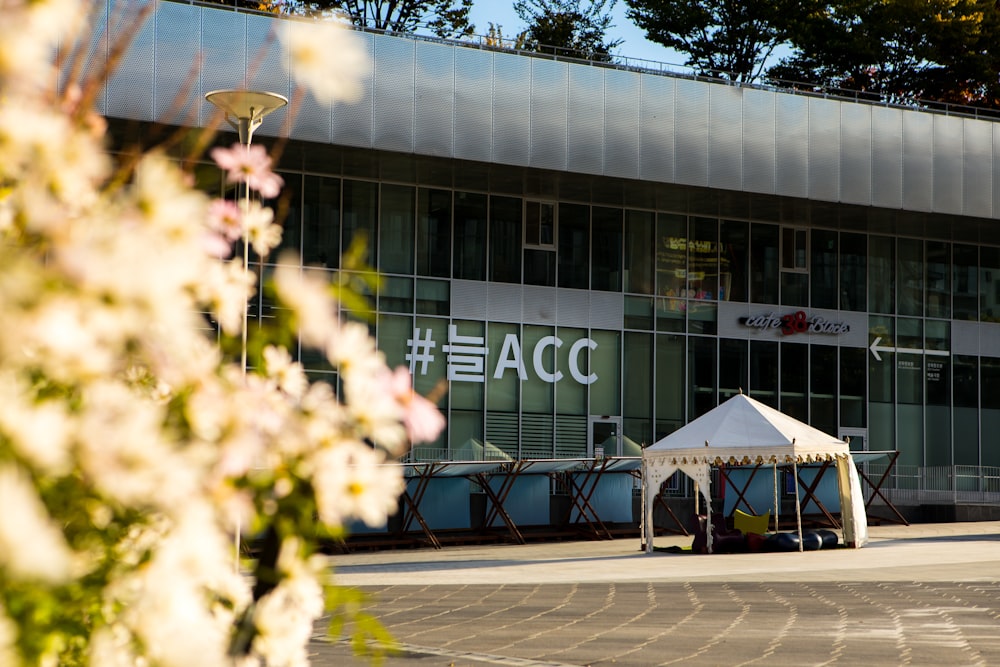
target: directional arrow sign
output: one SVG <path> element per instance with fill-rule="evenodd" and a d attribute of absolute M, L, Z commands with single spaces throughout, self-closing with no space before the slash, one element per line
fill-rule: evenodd
<path fill-rule="evenodd" d="M 909 348 L 899 348 L 891 346 L 880 346 L 881 337 L 876 337 L 868 348 L 877 361 L 883 360 L 878 352 L 894 352 L 902 354 L 921 354 L 931 356 L 948 356 L 951 354 L 947 351 L 939 350 L 933 350 Z"/>

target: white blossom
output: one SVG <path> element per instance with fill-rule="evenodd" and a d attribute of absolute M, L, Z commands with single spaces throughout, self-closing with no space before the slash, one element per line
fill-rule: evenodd
<path fill-rule="evenodd" d="M 54 523 L 29 479 L 18 469 L 10 465 L 0 466 L 0 507 L 5 508 L 3 519 L 0 523 L 0 568 L 6 569 L 12 577 L 54 583 L 63 582 L 73 574 L 73 555 L 61 532 L 60 527 Z"/>
<path fill-rule="evenodd" d="M 288 55 L 289 70 L 295 80 L 305 86 L 320 101 L 330 103 L 337 101 L 350 102 L 358 100 L 363 91 L 359 76 L 370 68 L 369 58 L 360 39 L 347 27 L 337 22 L 329 21 L 317 22 L 301 21 L 287 23 L 279 33 L 279 37 Z"/>

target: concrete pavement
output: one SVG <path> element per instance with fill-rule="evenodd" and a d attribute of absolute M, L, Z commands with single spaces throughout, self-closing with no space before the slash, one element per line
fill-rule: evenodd
<path fill-rule="evenodd" d="M 369 552 L 330 556 L 336 582 L 366 591 L 374 605 L 370 610 L 398 641 L 402 651 L 383 662 L 389 667 L 408 665 L 656 665 L 679 664 L 712 665 L 1000 665 L 1000 522 L 871 526 L 869 544 L 861 550 L 838 549 L 812 552 L 701 555 L 639 552 L 639 539 Z M 361 665 L 345 642 L 317 639 L 313 644 L 313 665 Z M 690 545 L 691 537 L 657 537 L 655 546 Z"/>

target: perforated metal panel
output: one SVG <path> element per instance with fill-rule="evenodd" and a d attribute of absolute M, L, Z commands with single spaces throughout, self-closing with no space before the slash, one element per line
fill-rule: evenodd
<path fill-rule="evenodd" d="M 202 8 L 202 42 L 201 94 L 220 89 L 238 89 L 246 86 L 247 50 L 246 39 L 246 15 L 239 13 L 217 9 Z M 202 105 L 202 122 L 207 122 L 217 110 L 207 102 Z"/>
<path fill-rule="evenodd" d="M 674 123 L 675 79 L 664 77 L 645 76 L 640 78 L 639 177 L 653 181 L 672 182 L 674 178 Z"/>
<path fill-rule="evenodd" d="M 90 33 L 90 41 L 78 56 L 82 61 L 78 63 L 69 59 L 70 51 L 77 47 L 73 40 L 61 41 L 58 46 L 64 66 L 59 73 L 59 82 L 61 89 L 65 89 L 66 80 L 74 65 L 83 64 L 81 73 L 85 78 L 102 70 L 106 66 L 108 50 L 107 32 L 103 27 L 107 25 L 108 9 L 109 2 L 94 2 L 91 13 L 100 28 Z M 102 86 L 94 102 L 97 113 L 106 114 L 107 86 Z"/>
<path fill-rule="evenodd" d="M 676 182 L 690 185 L 705 186 L 708 181 L 708 141 L 709 89 L 707 84 L 689 80 L 677 80 L 676 85 L 675 118 L 675 131 L 674 135 L 675 147 L 674 173 Z"/>
<path fill-rule="evenodd" d="M 598 68 L 588 67 L 571 67 L 569 71 L 569 95 L 567 133 L 567 161 L 573 171 L 592 174 L 601 174 L 604 170 L 604 148 L 607 141 L 604 134 L 605 120 L 605 94 L 604 71 Z"/>
<path fill-rule="evenodd" d="M 622 294 L 606 292 L 590 292 L 590 327 L 597 328 L 619 330 L 624 327 L 624 298 Z"/>
<path fill-rule="evenodd" d="M 445 45 L 417 41 L 415 89 L 415 151 L 421 155 L 444 156 L 453 156 L 454 118 L 454 61 L 456 49 Z"/>
<path fill-rule="evenodd" d="M 809 99 L 808 137 L 809 151 L 808 196 L 827 201 L 838 201 L 840 194 L 840 152 L 841 148 L 840 133 L 840 109 L 842 103 L 823 99 Z"/>
<path fill-rule="evenodd" d="M 518 285 L 502 283 L 488 283 L 487 299 L 488 307 L 488 319 L 492 321 L 517 323 L 521 322 L 522 312 L 522 287 Z"/>
<path fill-rule="evenodd" d="M 941 212 L 962 213 L 963 173 L 963 118 L 937 115 L 933 118 L 933 136 L 934 140 L 933 151 L 934 158 L 933 181 L 933 191 L 934 195 L 933 210 Z"/>
<path fill-rule="evenodd" d="M 604 159 L 606 175 L 625 178 L 636 178 L 639 173 L 638 157 L 639 149 L 639 74 L 605 69 L 605 96 Z"/>
<path fill-rule="evenodd" d="M 526 165 L 529 161 L 530 141 L 530 114 L 526 113 L 531 77 L 530 59 L 497 52 L 494 56 L 493 118 L 493 160 L 502 164 Z"/>
<path fill-rule="evenodd" d="M 273 37 L 272 30 L 276 28 L 274 19 L 262 16 L 252 15 L 247 17 L 247 35 L 249 66 L 248 77 L 248 87 L 253 90 L 259 90 L 277 93 L 290 98 L 292 91 L 283 48 Z M 285 106 L 271 113 L 257 132 L 257 135 L 275 137 L 284 135 L 289 109 Z"/>
<path fill-rule="evenodd" d="M 333 106 L 332 134 L 334 143 L 360 147 L 371 147 L 373 142 L 374 105 L 375 101 L 374 86 L 376 63 L 374 49 L 375 35 L 358 32 L 356 36 L 366 50 L 372 70 L 364 76 L 363 87 L 364 93 L 354 103 L 338 102 Z"/>
<path fill-rule="evenodd" d="M 194 66 L 198 62 L 190 57 L 190 53 L 197 53 L 200 46 L 199 14 L 188 7 L 174 3 L 159 3 L 156 9 L 155 20 L 154 101 L 154 117 L 161 122 L 177 124 L 194 120 L 186 115 L 193 109 L 197 110 L 201 104 L 196 83 L 200 74 Z M 178 99 L 186 86 L 188 90 L 185 99 Z M 171 44 L 171 48 L 163 47 Z"/>
<path fill-rule="evenodd" d="M 455 127 L 454 150 L 455 157 L 468 160 L 489 161 L 492 154 L 493 56 L 491 52 L 475 50 L 468 48 L 457 48 L 455 55 Z"/>
<path fill-rule="evenodd" d="M 590 323 L 590 303 L 589 292 L 585 290 L 561 289 L 557 292 L 558 308 L 557 325 L 565 327 L 587 328 Z"/>
<path fill-rule="evenodd" d="M 963 214 L 975 216 L 989 217 L 993 214 L 992 199 L 993 167 L 993 123 L 972 119 L 964 119 L 963 124 L 964 152 L 963 177 Z"/>
<path fill-rule="evenodd" d="M 743 89 L 729 86 L 714 86 L 710 87 L 708 182 L 709 186 L 723 189 L 738 190 L 742 187 L 742 143 L 741 139 L 743 131 L 742 116 Z"/>
<path fill-rule="evenodd" d="M 873 205 L 894 208 L 902 207 L 902 114 L 899 110 L 876 107 L 872 109 L 872 171 L 871 200 Z"/>
<path fill-rule="evenodd" d="M 872 129 L 871 106 L 851 104 L 839 104 L 841 133 L 840 168 L 840 199 L 847 202 L 866 205 L 871 202 L 872 170 Z"/>
<path fill-rule="evenodd" d="M 453 280 L 451 284 L 451 313 L 453 317 L 458 318 L 482 320 L 488 319 L 487 295 L 487 283 L 479 281 Z"/>
<path fill-rule="evenodd" d="M 526 324 L 546 324 L 550 325 L 556 323 L 557 303 L 557 288 L 525 285 L 523 291 L 522 321 Z"/>
<path fill-rule="evenodd" d="M 151 119 L 153 110 L 154 90 L 153 70 L 155 45 L 155 20 L 146 20 L 132 37 L 131 47 L 122 58 L 108 84 L 107 113 L 112 116 L 131 119 Z"/>
<path fill-rule="evenodd" d="M 416 42 L 402 37 L 379 36 L 375 41 L 375 56 L 376 60 L 373 140 L 373 148 L 385 150 L 411 152 L 414 147 L 414 135 L 413 131 L 415 83 L 414 79 Z"/>
<path fill-rule="evenodd" d="M 741 131 L 742 151 L 742 188 L 750 192 L 773 193 L 775 189 L 775 95 L 768 92 L 751 89 L 746 89 L 743 94 Z"/>
<path fill-rule="evenodd" d="M 806 197 L 808 190 L 809 155 L 808 150 L 808 98 L 789 95 L 776 95 L 775 120 L 775 155 L 776 167 L 775 194 L 799 197 Z M 753 132 L 753 128 L 746 128 L 745 132 Z"/>
<path fill-rule="evenodd" d="M 531 65 L 530 106 L 529 110 L 531 126 L 530 165 L 537 168 L 567 169 L 566 154 L 567 128 L 568 73 L 566 63 L 532 58 Z"/>
<path fill-rule="evenodd" d="M 933 120 L 931 116 L 912 113 L 902 113 L 903 162 L 902 166 L 903 202 L 904 208 L 919 211 L 931 211 L 933 206 Z"/>

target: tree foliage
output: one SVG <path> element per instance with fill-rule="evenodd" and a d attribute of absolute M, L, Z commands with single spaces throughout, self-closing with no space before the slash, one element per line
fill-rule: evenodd
<path fill-rule="evenodd" d="M 995 0 L 842 0 L 835 2 L 785 0 L 781 15 L 782 25 L 793 48 L 793 54 L 768 71 L 770 77 L 826 88 L 842 88 L 869 94 L 873 98 L 902 103 L 924 100 L 995 106 L 997 102 L 998 65 L 1000 60 L 995 48 L 996 39 L 1000 34 L 1000 11 Z"/>
<path fill-rule="evenodd" d="M 414 33 L 426 28 L 440 38 L 454 38 L 472 35 L 476 27 L 468 21 L 473 0 L 235 0 L 236 5 L 250 9 L 272 13 L 297 14 L 324 14 L 336 11 L 349 18 L 354 25 L 395 33 Z M 207 0 L 224 4 L 233 4 L 233 0 Z"/>
<path fill-rule="evenodd" d="M 338 10 L 349 16 L 354 25 L 399 33 L 413 33 L 426 26 L 436 35 L 443 38 L 452 38 L 472 34 L 474 27 L 469 21 L 469 15 L 472 5 L 472 0 L 319 0 L 307 4 L 314 10 Z"/>
<path fill-rule="evenodd" d="M 514 8 L 520 18 L 528 24 L 527 29 L 518 36 L 518 41 L 525 49 L 545 53 L 571 56 L 607 62 L 611 60 L 611 50 L 622 44 L 621 40 L 605 41 L 607 32 L 612 26 L 610 13 L 617 0 L 589 0 L 586 4 L 581 0 L 516 0 Z"/>
<path fill-rule="evenodd" d="M 647 39 L 688 55 L 686 63 L 702 75 L 741 81 L 752 81 L 762 73 L 765 63 L 777 46 L 785 41 L 780 19 L 780 5 L 773 0 L 625 0 L 628 7 L 627 17 L 646 32 Z"/>

